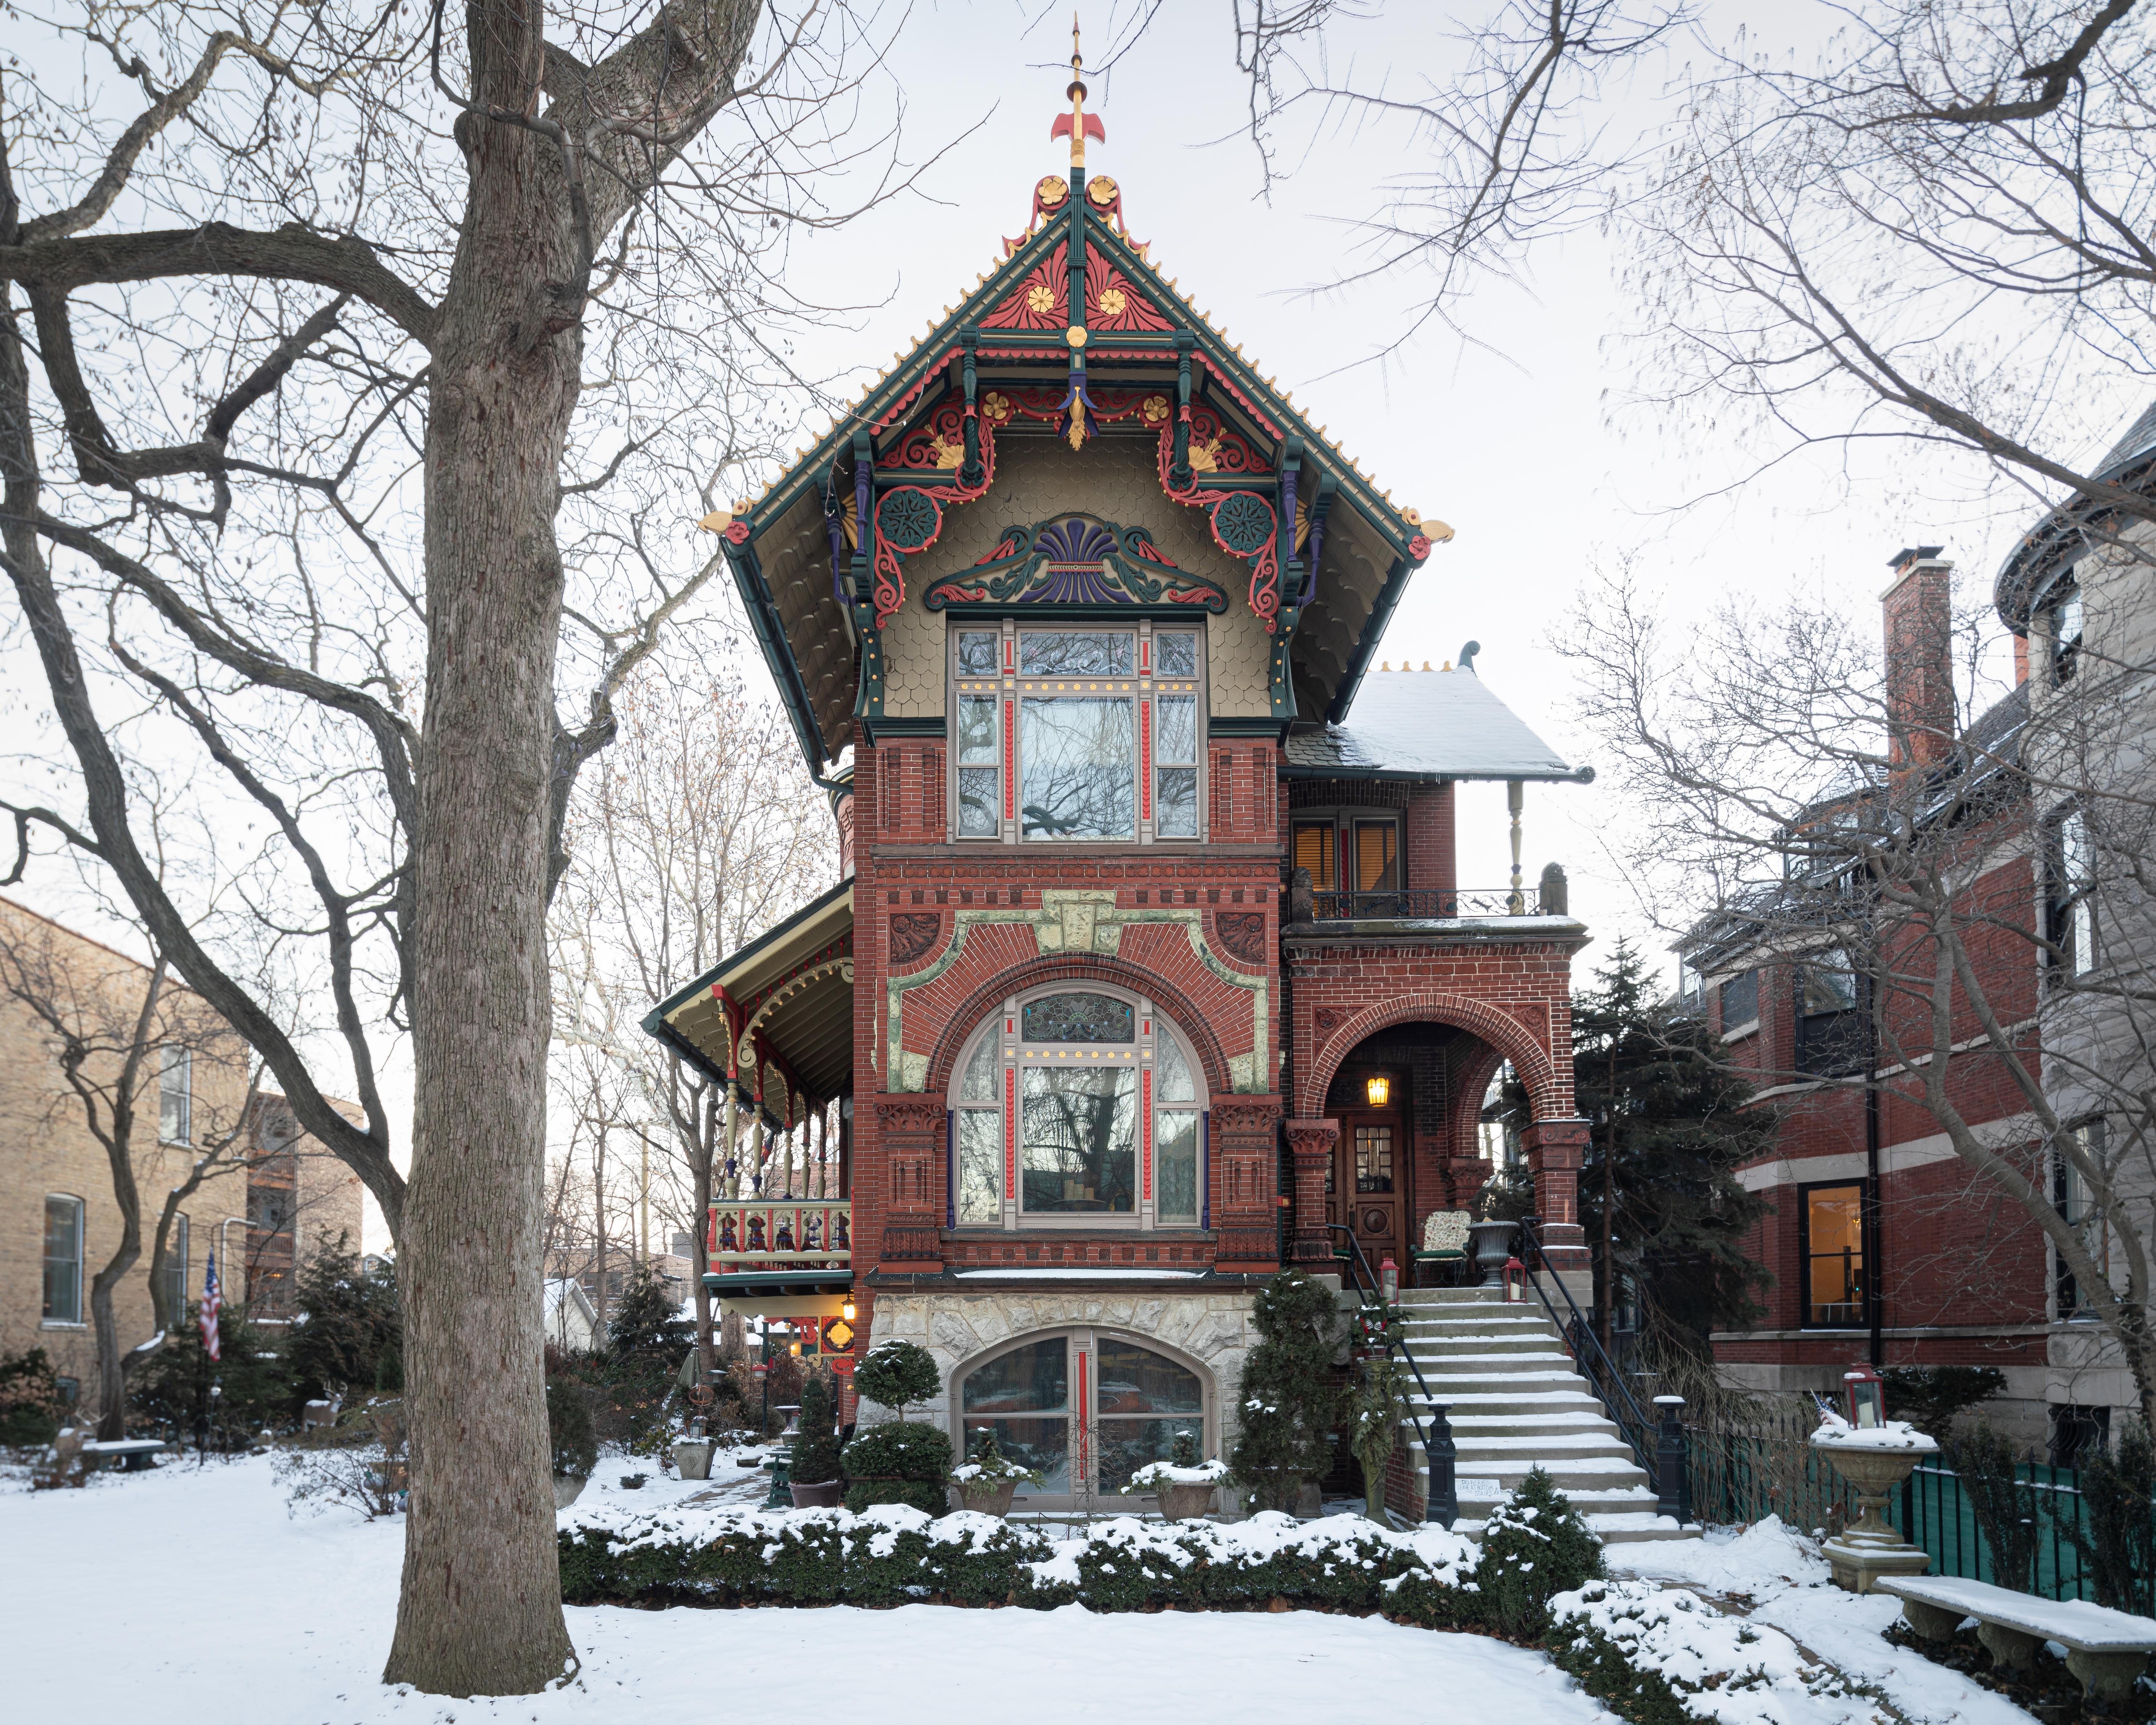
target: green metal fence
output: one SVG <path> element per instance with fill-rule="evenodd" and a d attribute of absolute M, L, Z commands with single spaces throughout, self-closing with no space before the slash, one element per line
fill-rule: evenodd
<path fill-rule="evenodd" d="M 1889 1518 L 1905 1539 L 1931 1554 L 1931 1574 L 1994 1582 L 1992 1553 L 1979 1529 L 1974 1508 L 1957 1474 L 1943 1466 L 1920 1466 L 1889 1502 Z M 2087 1512 L 2076 1469 L 2030 1462 L 2016 1465 L 2016 1480 L 2033 1489 L 2037 1502 L 2035 1594 L 2055 1599 L 2093 1599 L 2093 1584 L 2083 1573 L 2079 1553 L 2061 1535 L 2061 1522 L 2085 1532 Z"/>

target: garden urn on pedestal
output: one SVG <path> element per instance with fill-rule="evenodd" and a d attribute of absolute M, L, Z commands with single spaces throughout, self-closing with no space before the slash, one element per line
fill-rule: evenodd
<path fill-rule="evenodd" d="M 1903 1539 L 1881 1515 L 1890 1495 L 1920 1463 L 1938 1454 L 1938 1445 L 1928 1436 L 1898 1422 L 1870 1429 L 1856 1429 L 1830 1414 L 1810 1438 L 1813 1447 L 1856 1492 L 1859 1518 L 1821 1546 L 1836 1585 L 1856 1593 L 1869 1593 L 1880 1576 L 1919 1576 L 1928 1568 L 1929 1555 Z"/>

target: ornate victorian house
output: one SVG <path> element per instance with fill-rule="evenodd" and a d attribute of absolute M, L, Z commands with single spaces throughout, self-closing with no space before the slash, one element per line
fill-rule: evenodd
<path fill-rule="evenodd" d="M 732 1307 L 798 1319 L 843 1373 L 867 1341 L 906 1336 L 931 1348 L 946 1371 L 940 1421 L 989 1425 L 1047 1475 L 1039 1507 L 1112 1489 L 1183 1429 L 1226 1447 L 1255 1290 L 1287 1261 L 1333 1275 L 1346 1238 L 1406 1266 L 1430 1212 L 1466 1205 L 1487 1174 L 1476 1132 L 1491 1077 L 1508 1060 L 1533 1099 L 1526 1143 L 1560 1271 L 1577 1267 L 1568 978 L 1586 932 L 1565 913 L 1561 872 L 1522 884 L 1517 819 L 1525 781 L 1582 778 L 1505 708 L 1470 666 L 1396 670 L 1378 656 L 1389 617 L 1447 528 L 1397 505 L 1178 292 L 1128 230 L 1122 187 L 1084 170 L 1085 144 L 1105 135 L 1073 82 L 1070 171 L 1039 182 L 1023 236 L 827 435 L 760 498 L 712 517 L 773 678 L 847 842 L 841 884 L 656 1007 L 646 1028 L 728 1082 L 734 1156 L 712 1217 L 708 1281 Z M 1478 778 L 1512 786 L 1514 875 L 1509 886 L 1462 891 L 1454 870 L 1455 784 Z"/>

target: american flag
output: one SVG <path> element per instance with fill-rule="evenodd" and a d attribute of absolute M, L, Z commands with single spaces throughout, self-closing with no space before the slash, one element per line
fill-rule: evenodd
<path fill-rule="evenodd" d="M 208 1255 L 208 1265 L 198 1319 L 204 1348 L 213 1363 L 220 1358 L 218 1314 L 222 1304 L 213 1248 Z"/>

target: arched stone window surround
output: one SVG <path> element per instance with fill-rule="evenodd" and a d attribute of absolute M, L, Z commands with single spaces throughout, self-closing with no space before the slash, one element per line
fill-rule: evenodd
<path fill-rule="evenodd" d="M 1149 990 L 1086 975 L 1051 977 L 1042 973 L 1063 967 L 1029 967 L 1030 985 L 990 1003 L 970 1032 L 957 1041 L 943 1092 L 953 1123 L 951 1204 L 957 1226 L 1008 1230 L 1042 1228 L 1152 1231 L 1199 1227 L 1207 1220 L 1209 1169 L 1204 1120 L 1211 1098 L 1199 1045 Z M 1085 1207 L 1035 1209 L 1020 1201 L 1019 1190 L 1026 1188 L 1024 1117 L 1026 1072 L 1098 1070 L 1126 1065 L 1132 1074 L 1136 1120 L 1131 1147 L 1129 1206 L 1092 1210 L 1091 1189 L 1081 1194 Z M 1024 1015 L 1029 1004 L 1072 993 L 1103 996 L 1129 1007 L 1135 1040 L 1129 1045 L 1042 1044 L 1071 1055 L 1035 1053 L 1024 1034 Z M 989 1117 L 998 1122 L 994 1189 L 1002 1199 L 997 1219 L 968 1212 L 968 1197 L 983 1189 L 967 1178 L 969 1121 L 986 1130 Z M 992 1098 L 968 1100 L 961 1092 L 964 1077 L 983 1044 L 1004 1044 L 993 1063 L 1001 1077 Z M 1172 1145 L 1179 1142 L 1187 1158 L 1180 1166 L 1195 1173 L 1188 1209 L 1170 1209 Z M 1191 1086 L 1188 1097 L 1171 1096 L 1166 1072 L 1168 1044 L 1173 1044 Z"/>
<path fill-rule="evenodd" d="M 1219 1379 L 1212 1368 L 1195 1356 L 1125 1324 L 1060 1322 L 1014 1335 L 957 1362 L 947 1373 L 946 1389 L 955 1453 L 963 1460 L 968 1443 L 967 1384 L 976 1373 L 1024 1349 L 1060 1338 L 1067 1343 L 1070 1421 L 1068 1435 L 1073 1476 L 1081 1454 L 1088 1470 L 1084 1480 L 1061 1491 L 1021 1486 L 1018 1502 L 1023 1507 L 1050 1511 L 1075 1507 L 1084 1497 L 1110 1508 L 1126 1506 L 1134 1511 L 1146 1501 L 1142 1494 L 1126 1497 L 1111 1483 L 1104 1492 L 1101 1488 L 1104 1435 L 1111 1451 L 1117 1430 L 1155 1424 L 1142 1414 L 1124 1421 L 1101 1415 L 1100 1352 L 1102 1345 L 1136 1347 L 1159 1357 L 1196 1378 L 1201 1395 L 1199 1445 L 1202 1458 L 1219 1455 L 1222 1434 Z M 1087 1406 L 1077 1406 L 1077 1380 L 1083 1371 Z M 1157 1415 L 1160 1425 L 1175 1425 L 1177 1415 Z M 1159 1455 L 1142 1455 L 1137 1460 L 1168 1459 L 1165 1443 Z M 1076 1423 L 1086 1425 L 1082 1446 Z"/>

